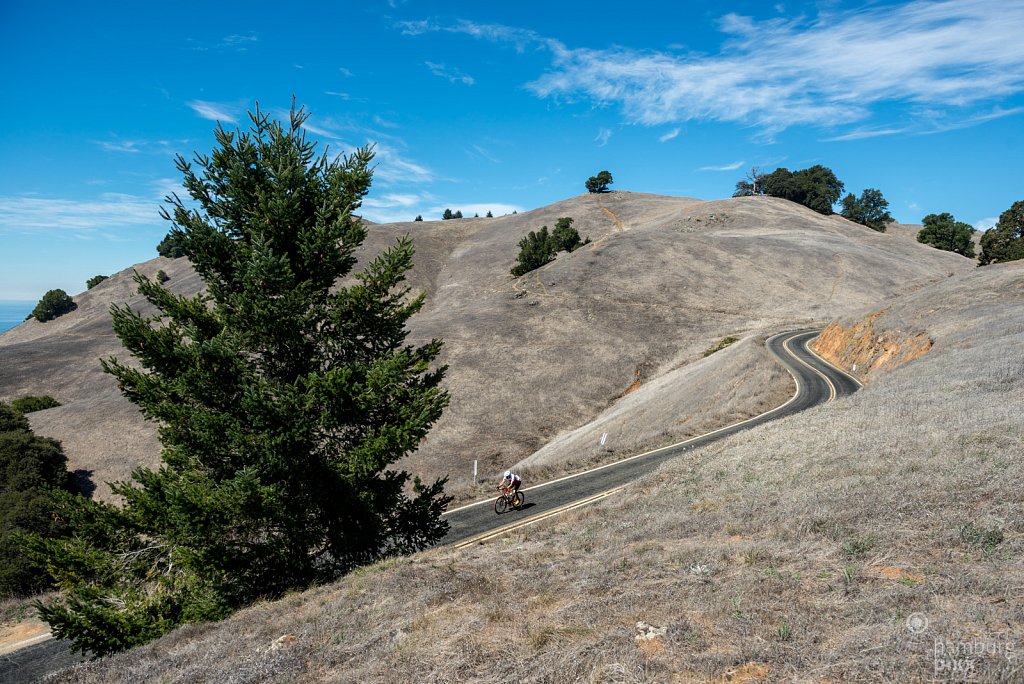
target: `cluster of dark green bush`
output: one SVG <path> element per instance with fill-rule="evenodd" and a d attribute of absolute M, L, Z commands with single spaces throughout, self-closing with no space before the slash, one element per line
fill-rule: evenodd
<path fill-rule="evenodd" d="M 108 276 L 104 275 L 97 275 L 86 280 L 87 289 L 91 289 L 108 278 Z"/>
<path fill-rule="evenodd" d="M 538 231 L 532 231 L 518 243 L 520 250 L 516 264 L 511 270 L 512 275 L 517 277 L 542 266 L 555 259 L 558 252 L 562 251 L 571 252 L 581 246 L 590 242 L 589 238 L 582 240 L 577 230 L 572 227 L 573 219 L 569 217 L 562 217 L 557 220 L 554 230 L 549 233 L 546 224 Z"/>
<path fill-rule="evenodd" d="M 74 310 L 77 306 L 71 297 L 63 289 L 54 289 L 46 292 L 26 319 L 33 318 L 41 322 L 45 322 L 56 318 L 64 314 Z"/>
<path fill-rule="evenodd" d="M 609 191 L 608 186 L 614 183 L 613 178 L 611 173 L 606 170 L 602 170 L 597 175 L 589 177 L 585 184 L 586 189 L 591 193 L 604 193 Z"/>
<path fill-rule="evenodd" d="M 464 217 L 460 209 L 454 212 L 447 208 L 443 211 L 442 220 L 460 219 Z"/>
<path fill-rule="evenodd" d="M 1024 200 L 1016 202 L 1008 209 L 1001 214 L 996 225 L 985 233 L 980 239 L 981 253 L 978 260 L 980 265 L 1024 259 Z"/>
<path fill-rule="evenodd" d="M 801 204 L 821 214 L 829 215 L 833 213 L 833 207 L 840 199 L 844 186 L 832 170 L 821 165 L 814 166 L 792 172 L 783 166 L 768 174 L 764 174 L 756 168 L 752 169 L 746 179 L 737 182 L 733 196 L 765 195 L 782 198 Z"/>
<path fill-rule="evenodd" d="M 178 258 L 186 256 L 185 249 L 185 245 L 182 233 L 176 229 L 171 229 L 157 247 L 157 251 L 160 256 L 168 258 Z"/>
<path fill-rule="evenodd" d="M 832 215 L 835 203 L 842 203 L 842 217 L 884 233 L 888 224 L 894 220 L 888 211 L 888 202 L 879 190 L 872 188 L 865 189 L 859 197 L 851 193 L 839 200 L 845 187 L 832 170 L 820 164 L 793 172 L 781 167 L 768 174 L 763 173 L 756 167 L 752 168 L 745 178 L 736 183 L 733 197 L 760 195 L 777 197 L 798 203 L 824 215 Z"/>
<path fill-rule="evenodd" d="M 976 230 L 969 224 L 956 220 L 951 213 L 944 212 L 939 214 L 929 214 L 922 219 L 922 228 L 917 235 L 918 242 L 930 245 L 941 250 L 954 252 L 974 259 L 975 254 L 972 236 Z"/>
<path fill-rule="evenodd" d="M 1024 200 L 1016 202 L 1000 215 L 997 224 L 982 235 L 980 241 L 981 252 L 978 256 L 979 265 L 1024 259 Z M 936 248 L 957 253 L 970 258 L 975 258 L 974 236 L 976 229 L 971 225 L 961 221 L 957 221 L 951 213 L 945 212 L 938 214 L 929 214 L 922 219 L 922 228 L 917 235 L 918 241 Z"/>
<path fill-rule="evenodd" d="M 43 568 L 26 554 L 21 544 L 21 535 L 28 533 L 52 539 L 66 534 L 65 523 L 52 513 L 51 491 L 72 489 L 72 479 L 66 468 L 66 458 L 58 441 L 33 435 L 23 411 L 59 405 L 50 397 L 26 397 L 9 405 L 0 402 L 0 598 L 30 595 L 50 587 L 49 577 Z M 15 406 L 27 407 L 19 411 Z"/>
<path fill-rule="evenodd" d="M 735 186 L 734 197 L 764 195 L 782 198 L 802 204 L 822 214 L 832 214 L 845 186 L 829 168 L 819 165 L 793 172 L 783 167 L 767 174 L 754 167 Z M 985 232 L 980 241 L 979 265 L 1024 259 L 1024 200 L 1015 203 L 1001 215 L 996 226 Z M 923 226 L 917 237 L 918 241 L 946 251 L 951 251 L 971 258 L 975 258 L 974 239 L 975 229 L 969 224 L 956 220 L 952 214 L 945 212 L 926 216 L 922 221 Z M 888 210 L 889 203 L 878 189 L 867 188 L 857 197 L 851 193 L 842 198 L 841 216 L 884 233 L 888 224 L 894 220 Z"/>
<path fill-rule="evenodd" d="M 861 195 L 857 197 L 851 193 L 843 198 L 841 215 L 849 220 L 866 226 L 879 232 L 885 232 L 887 224 L 894 220 L 888 211 L 889 204 L 880 191 L 869 187 L 863 191 Z"/>
<path fill-rule="evenodd" d="M 739 338 L 732 336 L 727 336 L 717 343 L 703 352 L 703 357 L 707 357 L 739 341 Z"/>
<path fill-rule="evenodd" d="M 26 396 L 12 401 L 11 406 L 14 410 L 22 414 L 26 414 L 55 407 L 59 407 L 61 404 L 50 396 L 45 395 L 43 396 Z"/>

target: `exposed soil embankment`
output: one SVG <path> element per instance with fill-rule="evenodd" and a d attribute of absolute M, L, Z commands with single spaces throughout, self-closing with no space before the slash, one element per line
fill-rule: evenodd
<path fill-rule="evenodd" d="M 892 370 L 924 355 L 932 348 L 933 342 L 928 333 L 917 331 L 905 331 L 897 329 L 883 330 L 876 329 L 876 320 L 886 312 L 881 309 L 846 327 L 835 320 L 829 324 L 811 346 L 814 351 L 830 362 L 845 369 L 862 381 L 867 381 L 880 371 Z"/>

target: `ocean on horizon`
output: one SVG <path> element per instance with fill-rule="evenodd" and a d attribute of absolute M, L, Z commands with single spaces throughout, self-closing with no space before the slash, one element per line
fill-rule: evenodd
<path fill-rule="evenodd" d="M 0 333 L 4 332 L 23 322 L 31 313 L 35 306 L 36 302 L 31 301 L 11 300 L 0 300 Z"/>

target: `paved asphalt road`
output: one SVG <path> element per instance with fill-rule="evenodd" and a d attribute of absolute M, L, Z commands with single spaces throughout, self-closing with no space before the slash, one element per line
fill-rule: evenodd
<path fill-rule="evenodd" d="M 522 510 L 496 515 L 489 500 L 454 509 L 446 514 L 451 529 L 439 545 L 466 545 L 480 542 L 489 537 L 542 519 L 612 493 L 675 456 L 748 428 L 853 393 L 861 386 L 856 380 L 825 362 L 807 349 L 807 343 L 817 335 L 817 330 L 782 333 L 766 340 L 768 348 L 793 375 L 797 388 L 793 397 L 785 404 L 759 416 L 686 441 L 632 457 L 576 475 L 563 478 L 525 489 L 526 505 Z M 35 681 L 44 675 L 77 662 L 79 658 L 71 654 L 65 641 L 48 640 L 0 657 L 0 684 L 25 684 Z"/>
<path fill-rule="evenodd" d="M 807 345 L 819 332 L 815 330 L 782 333 L 766 340 L 768 348 L 792 374 L 798 388 L 789 402 L 757 417 L 732 425 L 711 433 L 582 473 L 524 489 L 527 504 L 521 511 L 510 511 L 498 516 L 494 511 L 490 500 L 451 510 L 446 516 L 451 528 L 440 545 L 458 545 L 489 538 L 496 530 L 522 526 L 566 507 L 570 507 L 615 490 L 653 470 L 662 463 L 682 453 L 771 420 L 796 413 L 812 406 L 851 394 L 859 388 L 859 382 L 825 362 L 807 349 Z"/>

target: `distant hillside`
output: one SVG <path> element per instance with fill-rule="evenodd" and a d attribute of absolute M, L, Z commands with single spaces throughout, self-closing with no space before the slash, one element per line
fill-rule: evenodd
<path fill-rule="evenodd" d="M 677 682 L 1021 681 L 1020 644 L 1024 643 L 1021 596 L 1024 566 L 1024 261 L 966 270 L 900 296 L 878 297 L 858 310 L 851 302 L 862 295 L 845 288 L 843 328 L 872 317 L 878 336 L 900 335 L 911 329 L 933 341 L 928 353 L 898 368 L 879 367 L 857 394 L 685 453 L 616 496 L 465 549 L 438 549 L 360 569 L 337 583 L 252 607 L 218 624 L 188 626 L 127 654 L 77 668 L 56 678 L 58 682 L 195 681 L 409 682 Z M 843 224 L 824 218 L 826 248 L 800 230 L 798 263 L 843 244 Z M 857 236 L 836 260 L 848 265 L 868 260 L 868 245 L 885 236 Z M 913 253 L 908 247 L 891 250 L 895 264 Z M 884 276 L 875 274 L 859 287 L 877 285 Z M 782 308 L 772 288 L 763 298 Z M 730 204 L 732 217 L 747 206 Z"/>
<path fill-rule="evenodd" d="M 609 432 L 606 448 L 622 453 L 676 439 L 751 415 L 791 394 L 790 381 L 765 354 L 757 339 L 784 328 L 820 325 L 888 298 L 974 268 L 973 261 L 916 243 L 913 231 L 896 226 L 883 235 L 835 216 L 826 217 L 784 200 L 760 197 L 708 201 L 625 192 L 582 195 L 529 212 L 495 218 L 371 225 L 363 254 L 373 255 L 407 232 L 414 237 L 417 253 L 410 285 L 428 293 L 427 306 L 411 323 L 412 339 L 444 338 L 451 406 L 434 431 L 402 466 L 428 478 L 450 473 L 453 489 L 467 491 L 475 458 L 486 477 L 529 456 L 563 434 L 530 463 L 537 475 L 610 455 L 597 444 L 601 432 Z M 126 477 L 136 464 L 156 465 L 159 450 L 152 425 L 146 425 L 99 368 L 97 358 L 124 354 L 111 331 L 107 311 L 112 302 L 136 301 L 130 268 L 75 298 L 79 309 L 50 323 L 28 322 L 0 336 L 0 400 L 27 394 L 52 394 L 64 405 L 32 416 L 35 431 L 63 440 L 72 467 L 92 470 L 96 483 Z M 574 218 L 574 227 L 592 243 L 516 280 L 509 275 L 521 237 L 566 215 Z M 202 286 L 185 260 L 157 259 L 134 267 L 150 275 L 165 269 L 175 292 L 194 294 Z M 745 341 L 704 359 L 703 352 L 730 335 Z"/>

